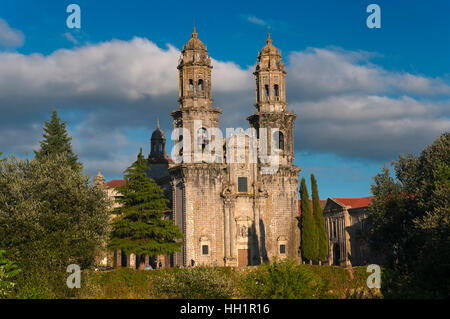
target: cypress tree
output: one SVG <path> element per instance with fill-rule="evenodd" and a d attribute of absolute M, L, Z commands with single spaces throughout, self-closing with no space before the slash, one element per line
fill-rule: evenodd
<path fill-rule="evenodd" d="M 68 134 L 66 128 L 66 123 L 61 121 L 61 119 L 59 118 L 56 110 L 52 110 L 52 114 L 50 122 L 45 122 L 43 138 L 45 139 L 40 142 L 40 150 L 35 152 L 35 157 L 39 160 L 46 156 L 50 156 L 64 153 L 69 165 L 74 169 L 81 168 L 81 164 L 78 161 L 78 156 L 72 152 L 71 138 Z"/>
<path fill-rule="evenodd" d="M 179 227 L 174 224 L 173 220 L 167 219 L 168 201 L 164 196 L 163 191 L 155 181 L 147 176 L 148 166 L 141 149 L 136 161 L 128 168 L 125 171 L 125 185 L 116 189 L 124 196 L 117 201 L 123 205 L 114 212 L 120 215 L 113 224 L 113 229 L 111 238 L 108 248 L 115 250 L 123 250 L 126 254 L 147 255 L 152 256 L 178 252 L 182 244 L 183 235 Z"/>
<path fill-rule="evenodd" d="M 314 217 L 315 221 L 317 230 L 317 235 L 318 249 L 317 260 L 321 261 L 325 261 L 328 256 L 328 239 L 325 226 L 325 220 L 323 216 L 322 208 L 320 207 L 320 203 L 318 191 L 317 182 L 313 174 L 311 174 L 312 197 Z"/>
<path fill-rule="evenodd" d="M 317 255 L 317 249 L 318 247 L 316 237 L 316 228 L 314 219 L 312 215 L 310 201 L 305 179 L 302 178 L 300 187 L 301 207 L 301 249 L 303 257 L 311 262 L 311 261 L 316 259 Z"/>

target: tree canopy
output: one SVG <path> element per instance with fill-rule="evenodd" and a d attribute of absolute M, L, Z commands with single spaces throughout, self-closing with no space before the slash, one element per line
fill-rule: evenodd
<path fill-rule="evenodd" d="M 318 246 L 316 260 L 323 261 L 327 260 L 328 256 L 328 238 L 325 225 L 325 220 L 323 217 L 323 212 L 320 206 L 320 202 L 318 190 L 317 182 L 313 174 L 311 174 L 312 201 L 313 205 L 314 219 L 316 224 L 317 232 L 317 236 Z"/>
<path fill-rule="evenodd" d="M 136 161 L 128 168 L 125 171 L 125 177 L 126 184 L 117 189 L 124 196 L 117 201 L 122 205 L 115 210 L 118 216 L 114 223 L 112 237 L 108 247 L 114 250 L 119 249 L 128 254 L 133 253 L 137 255 L 147 255 L 152 256 L 176 252 L 181 248 L 183 235 L 179 228 L 167 216 L 168 209 L 167 205 L 168 201 L 164 196 L 163 191 L 155 181 L 147 176 L 148 166 L 141 149 Z"/>
<path fill-rule="evenodd" d="M 66 267 L 71 264 L 76 264 L 83 268 L 91 267 L 102 248 L 110 230 L 109 215 L 110 202 L 103 191 L 92 185 L 89 177 L 74 169 L 68 163 L 64 154 L 57 154 L 53 156 L 44 156 L 40 159 L 18 159 L 12 156 L 0 161 L 0 247 L 6 249 L 6 257 L 17 264 L 22 271 L 18 276 L 16 291 L 18 297 L 64 297 L 68 292 L 65 282 L 67 276 Z"/>
<path fill-rule="evenodd" d="M 66 123 L 61 121 L 56 110 L 52 110 L 52 114 L 50 122 L 45 122 L 44 127 L 44 133 L 43 135 L 44 139 L 40 143 L 40 151 L 35 151 L 35 155 L 37 159 L 41 159 L 45 156 L 60 154 L 65 154 L 65 157 L 70 166 L 75 169 L 80 168 L 82 164 L 78 163 L 78 156 L 72 151 L 71 138 L 68 134 L 66 127 Z"/>
<path fill-rule="evenodd" d="M 304 258 L 305 259 L 310 261 L 317 260 L 318 251 L 317 230 L 316 223 L 312 214 L 311 209 L 311 205 L 305 179 L 302 177 L 300 186 L 301 214 L 301 251 Z"/>
<path fill-rule="evenodd" d="M 385 257 L 385 264 L 386 268 L 382 282 L 383 295 L 390 297 L 438 298 L 450 296 L 450 151 L 450 133 L 446 132 L 435 140 L 433 144 L 424 149 L 419 156 L 400 156 L 398 160 L 393 162 L 395 178 L 391 173 L 388 167 L 384 167 L 381 173 L 375 176 L 372 191 L 375 197 L 371 207 L 372 212 L 368 219 L 372 225 L 369 238 L 372 249 L 377 253 Z"/>

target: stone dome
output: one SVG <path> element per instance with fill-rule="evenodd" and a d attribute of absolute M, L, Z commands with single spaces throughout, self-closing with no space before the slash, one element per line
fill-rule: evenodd
<path fill-rule="evenodd" d="M 98 185 L 103 185 L 105 182 L 105 178 L 101 172 L 99 168 L 97 175 L 94 178 L 94 184 L 100 186 Z"/>
<path fill-rule="evenodd" d="M 266 41 L 266 45 L 263 48 L 260 53 L 260 55 L 276 55 L 281 56 L 281 54 L 279 50 L 274 46 L 273 46 L 271 37 L 270 36 L 270 32 Z"/>
<path fill-rule="evenodd" d="M 191 35 L 191 39 L 187 42 L 184 49 L 191 50 L 206 50 L 206 49 L 203 43 L 200 39 L 197 38 L 197 34 L 194 26 L 193 32 Z"/>
<path fill-rule="evenodd" d="M 151 140 L 164 140 L 166 139 L 164 133 L 160 128 L 159 123 L 159 118 L 157 121 L 157 129 L 152 133 Z"/>

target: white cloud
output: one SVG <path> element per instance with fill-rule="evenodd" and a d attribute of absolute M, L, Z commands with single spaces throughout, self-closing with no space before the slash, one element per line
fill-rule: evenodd
<path fill-rule="evenodd" d="M 5 20 L 0 18 L 0 47 L 2 46 L 8 48 L 18 48 L 23 46 L 25 38 L 24 34 L 19 30 L 18 30 L 11 28 Z"/>
<path fill-rule="evenodd" d="M 251 23 L 263 26 L 267 25 L 266 21 L 265 21 L 261 19 L 256 17 L 256 16 L 251 15 L 247 17 L 247 21 Z"/>
<path fill-rule="evenodd" d="M 290 98 L 305 100 L 322 99 L 327 96 L 358 93 L 367 94 L 408 94 L 428 96 L 438 94 L 450 95 L 450 85 L 444 83 L 441 79 L 403 73 L 390 72 L 377 65 L 370 63 L 370 58 L 375 55 L 365 52 L 345 51 L 341 49 L 333 48 L 322 49 L 316 48 L 309 48 L 304 51 L 291 53 L 288 58 L 289 65 L 288 74 L 289 79 L 288 87 L 293 93 Z"/>
<path fill-rule="evenodd" d="M 177 108 L 178 84 L 178 72 L 176 68 L 180 51 L 171 45 L 161 48 L 149 40 L 136 37 L 129 41 L 114 40 L 107 42 L 87 45 L 70 50 L 62 49 L 45 56 L 40 54 L 26 55 L 14 52 L 0 52 L 0 130 L 0 152 L 18 152 L 38 146 L 43 121 L 48 119 L 52 106 L 68 114 L 72 130 L 74 147 L 84 162 L 86 169 L 93 175 L 99 167 L 109 174 L 120 175 L 135 157 L 140 146 L 148 153 L 148 137 L 144 142 L 135 140 L 127 133 L 131 130 L 148 132 L 149 138 L 158 116 L 164 129 L 169 129 L 171 124 L 169 113 Z M 375 159 L 388 159 L 401 152 L 418 151 L 433 140 L 440 132 L 450 129 L 450 87 L 444 80 L 409 73 L 391 72 L 371 62 L 373 54 L 332 48 L 310 48 L 287 56 L 287 86 L 288 108 L 296 111 L 296 149 Z M 247 127 L 245 117 L 254 112 L 254 92 L 253 67 L 243 68 L 232 62 L 213 60 L 213 90 L 214 104 L 222 109 L 222 126 Z"/>
<path fill-rule="evenodd" d="M 407 96 L 392 98 L 384 96 L 365 95 L 343 95 L 330 97 L 316 102 L 295 102 L 291 106 L 299 116 L 296 125 L 296 145 L 298 149 L 334 153 L 344 156 L 359 157 L 383 160 L 395 157 L 400 153 L 417 152 L 430 143 L 442 132 L 450 130 L 450 100 L 442 103 L 426 101 L 419 101 Z"/>
<path fill-rule="evenodd" d="M 77 43 L 78 45 L 78 40 L 69 32 L 67 32 L 63 34 L 63 37 L 67 39 L 70 42 L 76 45 Z"/>

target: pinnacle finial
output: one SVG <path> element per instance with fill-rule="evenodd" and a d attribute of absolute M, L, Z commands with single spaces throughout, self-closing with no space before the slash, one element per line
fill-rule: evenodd
<path fill-rule="evenodd" d="M 159 118 L 157 118 L 157 129 L 160 129 L 159 120 Z"/>
<path fill-rule="evenodd" d="M 195 25 L 194 24 L 192 35 L 191 33 L 192 38 L 197 38 L 197 34 Z"/>
<path fill-rule="evenodd" d="M 272 42 L 271 36 L 269 31 L 268 33 L 268 36 L 266 42 L 267 44 L 271 44 Z"/>

